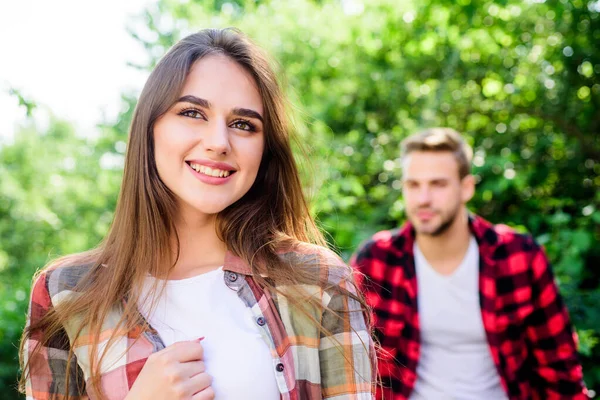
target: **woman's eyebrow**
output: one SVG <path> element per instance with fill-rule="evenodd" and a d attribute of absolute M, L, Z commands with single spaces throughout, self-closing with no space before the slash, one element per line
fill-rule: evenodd
<path fill-rule="evenodd" d="M 234 108 L 231 112 L 235 115 L 240 116 L 257 119 L 264 123 L 263 117 L 256 111 L 252 110 L 253 109 L 241 108 Z"/>
<path fill-rule="evenodd" d="M 263 117 L 256 111 L 251 109 L 243 108 L 235 108 L 231 111 L 233 115 L 257 119 L 264 123 Z M 190 103 L 195 104 L 204 108 L 210 109 L 211 105 L 209 101 L 192 95 L 186 95 L 179 98 L 177 102 L 186 102 Z"/>
<path fill-rule="evenodd" d="M 204 99 L 191 95 L 185 95 L 178 99 L 177 102 L 186 102 L 198 105 L 199 106 L 209 109 L 211 108 L 210 102 Z"/>

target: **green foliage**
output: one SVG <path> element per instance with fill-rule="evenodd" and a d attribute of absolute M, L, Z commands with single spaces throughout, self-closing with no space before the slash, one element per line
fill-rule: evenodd
<path fill-rule="evenodd" d="M 399 141 L 420 128 L 448 125 L 466 134 L 475 151 L 474 172 L 479 185 L 470 209 L 494 222 L 502 222 L 530 232 L 545 246 L 579 335 L 586 382 L 590 388 L 600 388 L 600 271 L 594 267 L 600 263 L 600 79 L 600 19 L 598 2 L 568 1 L 527 2 L 506 0 L 499 2 L 472 0 L 446 1 L 337 1 L 333 0 L 237 1 L 164 0 L 143 15 L 139 27 L 131 30 L 151 55 L 150 68 L 171 44 L 189 32 L 206 27 L 237 26 L 269 51 L 277 61 L 293 103 L 299 136 L 308 146 L 309 161 L 303 164 L 314 213 L 346 259 L 359 243 L 377 230 L 396 226 L 405 219 L 400 190 Z M 22 325 L 30 275 L 52 255 L 83 250 L 96 244 L 108 228 L 118 190 L 122 154 L 134 99 L 126 96 L 121 119 L 103 127 L 103 135 L 95 142 L 76 137 L 66 124 L 57 122 L 44 135 L 25 129 L 14 144 L 0 148 L 0 298 L 0 339 L 0 390 L 5 394 L 16 373 L 14 346 Z"/>
<path fill-rule="evenodd" d="M 33 111 L 37 106 L 36 103 L 30 100 L 25 98 L 18 90 L 14 89 L 9 89 L 9 94 L 15 96 L 18 100 L 19 106 L 23 106 L 25 108 L 27 117 L 32 117 Z"/>

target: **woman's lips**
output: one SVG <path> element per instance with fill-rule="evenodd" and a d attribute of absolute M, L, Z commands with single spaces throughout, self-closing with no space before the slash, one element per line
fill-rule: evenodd
<path fill-rule="evenodd" d="M 196 171 L 186 162 L 187 167 L 194 177 L 204 183 L 212 185 L 221 185 L 226 183 L 230 181 L 233 176 L 234 176 L 236 171 L 232 171 L 228 176 L 224 177 L 219 177 L 207 175 Z"/>

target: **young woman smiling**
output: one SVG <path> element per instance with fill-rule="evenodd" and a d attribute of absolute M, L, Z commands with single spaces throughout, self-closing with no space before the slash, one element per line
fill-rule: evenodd
<path fill-rule="evenodd" d="M 159 61 L 142 91 L 132 122 L 121 190 L 111 230 L 98 248 L 54 261 L 39 273 L 33 284 L 29 316 L 22 340 L 22 389 L 29 399 L 149 399 L 371 399 L 374 362 L 367 307 L 361 295 L 356 292 L 351 270 L 329 250 L 310 216 L 290 146 L 291 127 L 286 114 L 285 101 L 273 71 L 261 50 L 237 30 L 203 30 L 180 41 Z"/>

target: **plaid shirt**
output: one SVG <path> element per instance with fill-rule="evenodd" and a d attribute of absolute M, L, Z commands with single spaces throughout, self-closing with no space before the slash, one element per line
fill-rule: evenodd
<path fill-rule="evenodd" d="M 260 288 L 252 277 L 249 266 L 240 259 L 228 253 L 224 262 L 225 284 L 234 291 L 251 311 L 271 352 L 277 385 L 282 399 L 303 399 L 372 400 L 374 391 L 373 384 L 374 353 L 370 333 L 359 303 L 335 291 L 325 290 L 319 285 L 305 285 L 305 289 L 319 297 L 320 303 L 345 317 L 341 319 L 333 316 L 331 311 L 316 311 L 315 318 L 322 323 L 328 334 L 321 333 L 297 308 L 291 307 L 284 297 L 268 293 Z M 100 339 L 102 344 L 109 339 L 120 316 L 120 308 L 116 307 L 106 319 L 100 337 L 91 337 L 84 332 L 73 344 L 73 323 L 66 323 L 61 337 L 54 338 L 32 359 L 32 351 L 41 338 L 42 332 L 34 332 L 25 345 L 25 358 L 31 361 L 31 373 L 26 385 L 27 399 L 41 399 L 64 398 L 66 378 L 70 374 L 69 394 L 75 399 L 93 399 L 99 396 L 88 387 L 77 388 L 76 380 L 89 382 L 90 372 L 89 344 Z M 137 327 L 129 332 L 123 332 L 109 349 L 101 366 L 101 386 L 108 399 L 124 399 L 149 356 L 165 347 L 159 336 Z M 73 291 L 75 286 L 90 267 L 64 267 L 46 271 L 39 276 L 32 289 L 28 323 L 37 321 L 53 307 L 68 297 L 82 295 Z M 285 260 L 300 265 L 318 265 L 318 275 L 330 284 L 355 292 L 350 268 L 331 269 L 324 266 L 343 263 L 336 255 L 319 247 L 306 245 L 280 256 Z M 76 358 L 71 370 L 67 372 L 67 360 L 69 345 L 73 347 Z"/>
<path fill-rule="evenodd" d="M 495 226 L 475 215 L 469 222 L 471 231 L 478 243 L 480 256 L 479 277 L 479 300 L 482 318 L 491 355 L 498 371 L 502 385 L 510 399 L 587 399 L 572 329 L 567 312 L 560 296 L 545 254 L 530 236 L 518 234 L 505 225 Z M 379 357 L 379 371 L 384 386 L 378 389 L 376 397 L 397 400 L 409 398 L 417 379 L 416 372 L 420 354 L 420 330 L 417 299 L 417 281 L 413 252 L 415 234 L 412 225 L 408 223 L 398 230 L 378 232 L 351 259 L 351 265 L 364 274 L 359 283 L 373 308 L 375 334 L 381 346 Z"/>

